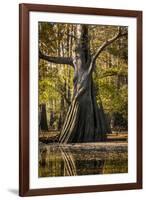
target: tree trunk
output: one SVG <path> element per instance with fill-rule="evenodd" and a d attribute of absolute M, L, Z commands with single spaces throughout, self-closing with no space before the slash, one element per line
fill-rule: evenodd
<path fill-rule="evenodd" d="M 40 120 L 39 127 L 41 131 L 48 131 L 47 117 L 46 110 L 46 104 L 41 104 L 40 107 Z"/>
<path fill-rule="evenodd" d="M 54 123 L 54 112 L 52 110 L 50 113 L 50 120 L 49 124 L 50 128 L 52 128 Z"/>
<path fill-rule="evenodd" d="M 59 142 L 63 143 L 80 142 L 88 142 L 103 141 L 106 137 L 106 133 L 110 130 L 107 130 L 107 124 L 105 115 L 103 109 L 102 105 L 97 105 L 94 87 L 92 76 L 93 68 L 94 68 L 91 57 L 88 39 L 88 29 L 86 25 L 77 25 L 77 38 L 78 36 L 77 45 L 75 50 L 74 61 L 74 66 L 75 70 L 74 77 L 74 93 L 71 105 L 70 106 L 60 135 Z"/>

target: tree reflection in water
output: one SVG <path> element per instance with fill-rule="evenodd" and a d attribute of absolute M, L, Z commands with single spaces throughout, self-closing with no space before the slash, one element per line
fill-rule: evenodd
<path fill-rule="evenodd" d="M 43 177 L 66 176 L 88 175 L 97 174 L 101 174 L 120 173 L 124 173 L 128 172 L 127 146 L 126 148 L 126 146 L 119 148 L 99 148 L 95 147 L 89 145 L 85 147 L 77 145 L 66 145 L 48 144 L 50 145 L 41 144 L 40 146 L 39 159 L 39 177 Z"/>
<path fill-rule="evenodd" d="M 63 175 L 66 176 L 76 176 L 77 174 L 77 172 L 75 162 L 72 154 L 70 150 L 69 149 L 68 147 L 68 151 L 65 151 L 64 147 L 62 146 L 59 147 L 61 154 L 61 155 L 64 165 L 64 171 Z"/>
<path fill-rule="evenodd" d="M 120 162 L 118 161 L 120 160 L 106 160 L 103 155 L 103 159 L 98 157 L 97 156 L 97 152 L 93 158 L 92 153 L 93 149 L 90 150 L 88 156 L 88 152 L 81 148 L 80 151 L 78 148 L 74 150 L 66 145 L 65 146 L 61 145 L 44 145 L 40 148 L 39 163 L 39 177 L 43 177 L 62 176 L 69 176 L 99 174 L 114 173 L 126 172 L 127 168 L 125 164 L 127 164 L 127 159 Z M 102 150 L 99 154 L 103 154 Z"/>
<path fill-rule="evenodd" d="M 72 153 L 71 153 L 68 148 L 66 152 L 63 147 L 64 146 L 53 147 L 55 146 L 50 145 L 40 150 L 40 159 L 39 163 L 40 167 L 39 174 L 41 177 L 56 176 L 76 176 L 77 174 L 76 167 Z"/>

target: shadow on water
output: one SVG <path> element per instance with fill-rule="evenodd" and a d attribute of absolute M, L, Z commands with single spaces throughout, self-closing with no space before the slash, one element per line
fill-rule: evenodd
<path fill-rule="evenodd" d="M 69 176 L 86 175 L 99 174 L 122 173 L 126 173 L 128 169 L 127 157 L 127 153 L 125 152 L 113 151 L 106 153 L 108 152 L 103 152 L 103 149 L 89 148 L 86 149 L 81 147 L 77 147 L 65 145 L 66 146 L 58 145 L 47 145 L 43 144 L 40 146 L 39 159 L 39 177 L 43 177 L 64 176 Z"/>

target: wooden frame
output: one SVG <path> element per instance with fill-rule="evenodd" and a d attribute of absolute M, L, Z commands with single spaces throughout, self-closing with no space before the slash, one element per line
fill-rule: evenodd
<path fill-rule="evenodd" d="M 60 6 L 50 5 L 28 4 L 19 4 L 19 37 L 20 51 L 19 55 L 20 61 L 20 77 L 19 82 L 20 86 L 20 100 L 19 109 L 20 107 L 19 122 L 20 135 L 19 142 L 20 145 L 19 150 L 19 192 L 20 196 L 46 195 L 72 193 L 96 192 L 101 191 L 123 190 L 132 189 L 142 189 L 142 11 L 119 10 L 98 8 L 88 8 L 74 7 Z M 135 183 L 114 184 L 106 185 L 80 186 L 70 187 L 53 188 L 37 189 L 30 189 L 29 186 L 29 108 L 30 110 L 29 103 L 29 11 L 50 12 L 55 12 L 80 14 L 97 15 L 132 17 L 137 18 L 137 182 Z"/>

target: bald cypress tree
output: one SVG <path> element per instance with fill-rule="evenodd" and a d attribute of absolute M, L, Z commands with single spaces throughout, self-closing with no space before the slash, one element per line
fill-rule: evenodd
<path fill-rule="evenodd" d="M 76 44 L 73 52 L 71 57 L 57 57 L 59 56 L 54 57 L 44 54 L 40 50 L 39 55 L 40 59 L 43 59 L 50 62 L 57 64 L 66 64 L 72 66 L 74 69 L 74 77 L 73 82 L 74 88 L 73 97 L 65 119 L 64 124 L 60 133 L 59 142 L 63 143 L 80 142 L 87 142 L 102 141 L 106 139 L 106 134 L 110 132 L 110 128 L 107 122 L 101 100 L 97 105 L 94 83 L 93 80 L 93 73 L 96 66 L 96 60 L 99 56 L 102 51 L 108 46 L 116 40 L 121 37 L 127 35 L 127 32 L 122 32 L 120 27 L 118 28 L 117 33 L 111 38 L 105 41 L 101 46 L 97 48 L 95 53 L 91 55 L 90 48 L 89 36 L 88 31 L 88 25 L 76 25 Z"/>

